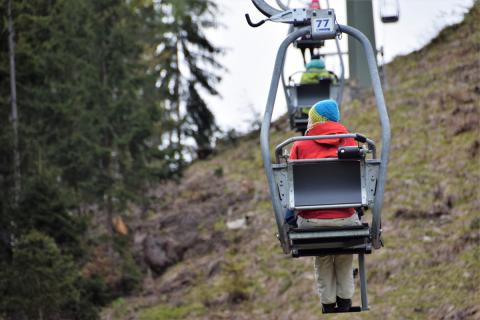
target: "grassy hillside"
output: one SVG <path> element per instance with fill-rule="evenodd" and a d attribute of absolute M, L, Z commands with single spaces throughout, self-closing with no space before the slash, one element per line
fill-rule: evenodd
<path fill-rule="evenodd" d="M 335 316 L 335 319 L 480 319 L 479 293 L 480 281 L 480 217 L 479 213 L 480 151 L 480 77 L 479 55 L 480 49 L 480 6 L 476 5 L 461 24 L 448 28 L 422 50 L 394 60 L 388 67 L 390 90 L 385 94 L 392 124 L 393 147 L 383 213 L 385 247 L 367 257 L 368 287 L 371 311 L 359 314 Z M 142 291 L 135 297 L 118 300 L 102 314 L 105 319 L 319 319 L 321 307 L 314 288 L 313 265 L 310 258 L 292 259 L 282 254 L 275 236 L 275 227 L 260 156 L 258 131 L 245 137 L 223 144 L 211 160 L 196 163 L 190 167 L 181 182 L 161 186 L 151 194 L 156 198 L 154 206 L 143 213 L 134 226 L 138 260 L 146 261 L 144 267 L 156 265 L 145 279 Z M 379 141 L 378 121 L 371 96 L 352 101 L 343 110 L 344 123 L 353 131 L 363 133 Z M 274 145 L 290 135 L 285 120 L 276 123 L 271 140 Z M 229 229 L 229 222 L 246 217 L 247 228 Z M 155 264 L 144 256 L 148 247 L 156 252 L 160 260 Z"/>

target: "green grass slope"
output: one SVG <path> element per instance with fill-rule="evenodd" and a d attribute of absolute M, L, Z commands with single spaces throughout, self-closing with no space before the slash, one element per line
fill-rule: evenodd
<path fill-rule="evenodd" d="M 386 97 L 391 119 L 393 143 L 384 208 L 384 248 L 367 257 L 368 288 L 371 311 L 358 314 L 329 316 L 324 318 L 347 319 L 480 319 L 480 249 L 479 183 L 480 179 L 479 85 L 480 7 L 477 3 L 461 24 L 446 29 L 426 47 L 407 56 L 397 58 L 388 66 L 389 86 Z M 102 314 L 105 319 L 322 319 L 319 300 L 315 292 L 312 259 L 292 259 L 282 254 L 275 236 L 275 227 L 260 156 L 258 133 L 253 134 L 222 146 L 210 161 L 198 162 L 190 167 L 181 183 L 159 187 L 161 196 L 146 220 L 138 224 L 138 229 L 161 234 L 162 217 L 183 216 L 179 224 L 170 224 L 171 236 L 181 243 L 186 230 L 181 228 L 197 214 L 209 213 L 206 217 L 195 221 L 193 231 L 202 245 L 184 253 L 181 260 L 156 278 L 146 277 L 143 291 L 135 297 L 118 300 Z M 378 121 L 371 96 L 364 99 L 351 101 L 342 112 L 345 123 L 352 131 L 363 133 L 379 141 Z M 271 140 L 274 145 L 293 134 L 285 129 L 287 121 L 278 121 L 272 133 Z M 227 227 L 228 222 L 248 216 L 248 227 L 232 230 Z M 355 301 L 359 302 L 358 285 Z"/>

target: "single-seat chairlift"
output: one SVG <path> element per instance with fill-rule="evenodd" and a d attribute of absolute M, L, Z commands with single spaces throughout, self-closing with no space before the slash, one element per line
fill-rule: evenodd
<path fill-rule="evenodd" d="M 277 54 L 260 135 L 262 156 L 275 216 L 279 240 L 284 253 L 296 257 L 347 254 L 358 254 L 361 301 L 361 307 L 351 307 L 350 312 L 368 310 L 364 256 L 381 247 L 381 214 L 390 146 L 390 125 L 379 76 L 374 51 L 367 37 L 361 31 L 349 26 L 336 24 L 334 9 L 316 10 L 292 9 L 285 11 L 280 11 L 270 6 L 262 0 L 251 0 L 258 10 L 268 17 L 268 21 L 288 23 L 298 27 L 303 26 L 289 34 L 280 46 Z M 319 136 L 300 136 L 289 138 L 275 147 L 275 161 L 270 156 L 269 131 L 279 83 L 288 46 L 297 39 L 309 33 L 314 39 L 325 40 L 334 40 L 339 33 L 345 33 L 359 41 L 364 49 L 370 74 L 382 131 L 382 145 L 380 159 L 377 155 L 375 143 L 361 134 L 343 134 Z M 360 226 L 306 229 L 294 228 L 284 222 L 284 214 L 287 209 L 299 210 L 331 209 L 334 208 L 355 208 L 360 211 L 372 208 L 371 223 L 364 223 Z M 290 160 L 283 152 L 286 146 L 296 141 L 305 140 L 332 139 L 330 138 L 354 138 L 358 143 L 358 147 L 343 147 L 338 150 L 338 158 Z M 251 22 L 247 15 L 247 19 L 251 25 L 259 25 Z"/>
<path fill-rule="evenodd" d="M 284 86 L 286 100 L 289 113 L 290 124 L 291 128 L 303 133 L 307 130 L 308 114 L 309 113 L 304 111 L 320 100 L 329 99 L 333 99 L 341 103 L 341 94 L 340 87 L 343 87 L 344 78 L 342 77 L 340 81 L 336 75 L 330 72 L 333 76 L 318 78 L 317 82 L 313 83 L 303 83 L 299 82 L 299 75 L 310 72 L 312 72 L 308 70 L 304 71 L 299 71 L 289 76 L 288 81 Z"/>
<path fill-rule="evenodd" d="M 294 46 L 301 50 L 304 62 L 306 65 L 305 49 L 310 49 L 310 58 L 329 55 L 338 55 L 340 62 L 340 80 L 334 73 L 330 72 L 332 76 L 318 79 L 317 83 L 302 84 L 298 80 L 296 76 L 310 71 L 299 71 L 289 76 L 287 83 L 283 71 L 281 77 L 283 89 L 285 94 L 291 129 L 304 133 L 307 128 L 308 115 L 303 111 L 318 101 L 325 99 L 335 99 L 340 109 L 342 103 L 345 80 L 344 63 L 339 40 L 335 39 L 336 43 L 337 53 L 315 54 L 314 51 L 324 46 L 324 40 L 313 40 L 311 34 L 308 34 L 294 41 Z M 309 9 L 320 10 L 320 5 L 318 0 L 312 0 Z M 279 0 L 277 2 L 280 7 L 286 11 L 290 9 Z M 289 34 L 297 29 L 292 25 L 289 29 Z"/>
<path fill-rule="evenodd" d="M 399 20 L 400 10 L 399 0 L 382 0 L 380 4 L 380 11 L 381 21 L 384 23 L 394 23 L 398 21 Z"/>

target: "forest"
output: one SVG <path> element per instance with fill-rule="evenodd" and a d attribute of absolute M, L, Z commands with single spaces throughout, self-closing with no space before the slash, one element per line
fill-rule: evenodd
<path fill-rule="evenodd" d="M 252 123 L 250 133 L 222 132 L 208 102 L 230 78 L 221 62 L 230 49 L 214 42 L 210 30 L 224 27 L 219 20 L 225 2 L 214 0 L 4 0 L 0 2 L 0 252 L 0 320 L 128 320 L 321 319 L 425 319 L 454 320 L 479 318 L 480 249 L 479 184 L 480 178 L 480 1 L 473 1 L 460 22 L 446 27 L 425 45 L 382 66 L 384 93 L 391 125 L 392 140 L 381 225 L 383 246 L 365 257 L 369 311 L 324 316 L 315 283 L 311 257 L 293 258 L 281 250 L 259 140 L 259 122 Z M 359 132 L 380 143 L 382 138 L 374 95 L 369 88 L 361 90 L 348 78 L 341 108 L 342 124 L 352 132 Z M 271 147 L 300 134 L 289 125 L 288 113 L 272 121 L 269 135 Z M 236 63 L 249 72 L 258 72 L 260 64 L 240 59 Z M 353 303 L 359 305 L 361 298 L 357 275 Z M 261 15 L 247 0 L 254 22 Z M 241 17 L 246 38 L 254 32 Z M 371 210 L 365 211 L 364 222 L 371 222 Z M 399 18 L 409 17 L 406 8 Z"/>
<path fill-rule="evenodd" d="M 193 160 L 206 158 L 211 153 L 218 127 L 204 100 L 205 95 L 215 95 L 221 67 L 215 58 L 222 52 L 206 38 L 204 31 L 215 26 L 216 3 L 208 0 L 90 0 L 80 1 L 58 0 L 8 0 L 0 3 L 0 207 L 0 318 L 15 319 L 96 319 L 100 308 L 119 296 L 128 294 L 137 288 L 141 279 L 141 273 L 128 248 L 130 244 L 125 223 L 131 205 L 140 208 L 148 206 L 148 188 L 162 181 L 179 178 L 186 165 Z"/>

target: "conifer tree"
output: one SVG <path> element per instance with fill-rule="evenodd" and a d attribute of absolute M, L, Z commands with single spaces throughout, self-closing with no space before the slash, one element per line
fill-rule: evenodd
<path fill-rule="evenodd" d="M 184 135 L 191 137 L 195 140 L 198 158 L 205 158 L 211 151 L 213 139 L 213 134 L 217 129 L 214 118 L 207 106 L 200 92 L 204 91 L 212 95 L 218 95 L 215 86 L 220 80 L 220 76 L 211 70 L 222 68 L 216 59 L 216 55 L 220 54 L 221 50 L 212 44 L 205 35 L 204 30 L 215 26 L 215 15 L 217 11 L 217 5 L 211 0 L 166 0 L 159 3 L 157 13 L 162 23 L 159 27 L 163 36 L 160 40 L 157 58 L 159 73 L 160 88 L 167 97 L 169 104 L 169 110 L 174 116 L 175 121 L 176 141 L 178 145 L 182 143 Z M 174 140 L 170 138 L 170 144 Z"/>
<path fill-rule="evenodd" d="M 79 299 L 79 293 L 74 285 L 78 275 L 75 270 L 72 259 L 61 254 L 53 239 L 36 231 L 32 232 L 19 239 L 13 251 L 12 265 L 10 269 L 9 279 L 5 296 L 2 305 L 7 310 L 7 314 L 21 316 L 31 319 L 52 319 L 61 318 L 62 311 L 70 301 Z"/>
<path fill-rule="evenodd" d="M 17 202 L 21 187 L 20 158 L 18 142 L 18 117 L 17 102 L 15 56 L 15 34 L 12 13 L 12 0 L 8 0 L 7 6 L 8 24 L 8 42 L 9 52 L 10 74 L 10 89 L 11 111 L 12 109 L 11 117 L 13 132 L 13 140 L 14 184 L 14 201 Z"/>
<path fill-rule="evenodd" d="M 143 202 L 150 183 L 176 175 L 183 167 L 181 146 L 185 137 L 194 137 L 199 158 L 206 157 L 211 147 L 213 134 L 216 129 L 214 118 L 203 98 L 203 93 L 217 94 L 215 86 L 219 79 L 210 69 L 220 67 L 214 58 L 220 51 L 208 41 L 202 30 L 213 25 L 216 7 L 211 0 L 166 0 L 155 4 L 149 0 L 90 0 L 80 1 L 58 0 L 11 0 L 13 14 L 9 16 L 7 0 L 0 2 L 0 140 L 0 289 L 0 318 L 32 318 L 93 319 L 97 317 L 95 308 L 90 304 L 106 304 L 115 288 L 105 288 L 103 280 L 95 275 L 88 279 L 77 276 L 89 257 L 86 242 L 85 207 L 95 207 L 93 221 L 106 221 L 107 228 L 111 228 L 112 215 L 124 213 L 129 202 Z M 15 191 L 16 145 L 11 123 L 11 76 L 15 72 L 17 95 L 21 111 L 18 118 L 18 151 L 22 182 L 17 205 L 12 201 Z M 124 276 L 121 284 L 126 292 L 134 289 L 140 278 L 132 253 L 127 251 L 118 267 Z M 11 72 L 8 17 L 15 28 L 15 66 Z M 177 143 L 165 148 L 158 148 L 169 134 Z M 21 282 L 37 280 L 31 287 L 20 288 Z M 43 287 L 48 297 L 34 297 Z M 166 19 L 169 6 L 174 18 Z M 102 299 L 92 298 L 98 292 L 102 292 Z M 15 243 L 14 248 L 10 247 L 11 238 Z"/>

